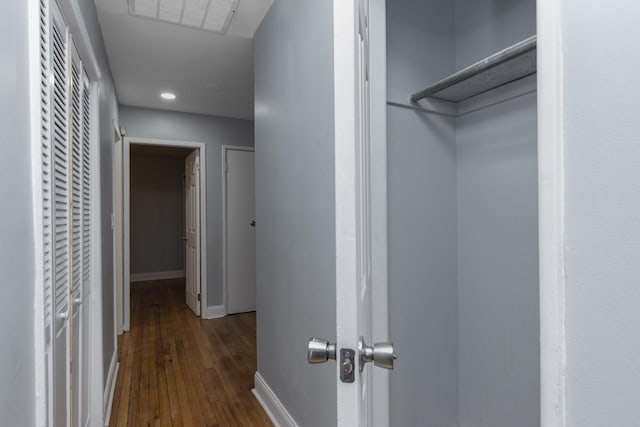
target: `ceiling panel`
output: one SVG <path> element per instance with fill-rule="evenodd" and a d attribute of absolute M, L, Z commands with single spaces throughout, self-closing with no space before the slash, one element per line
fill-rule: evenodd
<path fill-rule="evenodd" d="M 160 0 L 138 0 L 131 6 L 127 0 L 94 0 L 96 6 L 119 102 L 124 105 L 135 106 L 253 120 L 253 34 L 274 0 L 241 0 L 225 35 L 145 17 L 132 16 L 130 7 L 138 8 L 142 5 L 147 14 L 156 6 L 156 16 L 164 16 L 166 21 L 182 14 L 182 0 Z M 193 11 L 193 22 L 197 21 L 196 12 L 200 11 L 203 20 L 202 5 L 206 3 L 209 8 L 206 20 L 200 24 L 209 25 L 210 29 L 221 28 L 226 6 L 219 3 L 233 3 L 233 0 L 217 0 L 209 6 L 208 0 L 188 0 L 184 10 Z M 176 94 L 176 100 L 168 102 L 161 99 L 159 94 L 164 91 L 170 91 Z"/>
<path fill-rule="evenodd" d="M 174 23 L 179 23 L 182 11 L 182 2 L 161 0 L 159 9 L 157 17 L 158 19 Z M 154 15 L 153 18 L 157 18 Z"/>
<path fill-rule="evenodd" d="M 153 19 L 220 33 L 225 33 L 235 14 L 240 0 L 129 0 L 129 13 L 133 16 Z M 255 5 L 260 5 L 260 2 L 253 2 L 253 8 L 243 8 L 247 11 L 255 9 Z"/>
<path fill-rule="evenodd" d="M 157 13 L 158 4 L 158 0 L 136 0 L 133 9 L 135 14 L 141 16 L 155 18 Z"/>

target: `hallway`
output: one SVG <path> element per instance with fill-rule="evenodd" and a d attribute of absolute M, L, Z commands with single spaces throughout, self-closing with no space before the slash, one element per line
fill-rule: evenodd
<path fill-rule="evenodd" d="M 219 319 L 202 321 L 194 315 L 184 303 L 184 278 L 131 284 L 131 331 L 119 337 L 118 343 L 120 363 L 111 417 L 111 426 L 271 426 L 269 419 L 251 392 L 256 365 L 256 322 L 255 313 L 240 314 Z"/>

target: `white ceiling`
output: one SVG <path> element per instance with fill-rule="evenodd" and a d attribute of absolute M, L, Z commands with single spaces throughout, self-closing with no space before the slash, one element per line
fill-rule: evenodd
<path fill-rule="evenodd" d="M 226 33 L 222 34 L 158 20 L 129 15 L 129 0 L 94 0 L 96 6 L 119 101 L 125 105 L 238 118 L 253 120 L 253 35 L 274 0 L 240 0 Z M 165 101 L 159 96 L 162 91 L 174 92 L 178 98 L 173 101 Z"/>

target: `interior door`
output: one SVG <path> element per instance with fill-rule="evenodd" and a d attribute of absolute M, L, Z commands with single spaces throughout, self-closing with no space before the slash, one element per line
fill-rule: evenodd
<path fill-rule="evenodd" d="M 385 0 L 351 0 L 343 2 L 334 2 L 335 125 L 336 179 L 336 274 L 337 355 L 338 426 L 389 426 L 389 391 L 388 370 L 392 369 L 396 357 L 392 344 L 388 342 L 387 283 L 386 118 L 386 63 Z"/>
<path fill-rule="evenodd" d="M 186 291 L 186 303 L 196 315 L 200 316 L 201 311 L 200 302 L 200 288 L 201 284 L 200 259 L 200 177 L 199 150 L 195 150 L 185 159 L 185 173 L 186 177 L 185 181 L 186 207 L 185 211 L 186 221 L 186 246 L 185 269 Z"/>
<path fill-rule="evenodd" d="M 225 187 L 226 203 L 225 221 L 226 225 L 225 235 L 226 249 L 225 253 L 226 273 L 226 310 L 228 314 L 252 311 L 256 310 L 256 273 L 255 197 L 254 151 L 247 149 L 230 149 L 225 149 L 226 173 Z"/>

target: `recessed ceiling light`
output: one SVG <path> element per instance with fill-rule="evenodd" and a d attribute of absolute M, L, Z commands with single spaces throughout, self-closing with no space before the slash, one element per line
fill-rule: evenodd
<path fill-rule="evenodd" d="M 176 99 L 176 95 L 170 92 L 163 92 L 162 94 L 161 92 L 161 97 L 166 100 L 174 100 Z"/>

